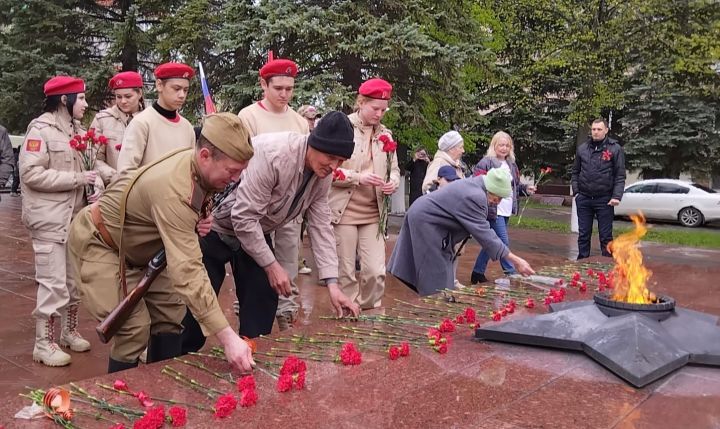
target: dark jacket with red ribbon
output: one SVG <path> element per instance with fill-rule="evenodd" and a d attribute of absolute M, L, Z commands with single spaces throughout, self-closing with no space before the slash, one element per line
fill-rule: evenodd
<path fill-rule="evenodd" d="M 589 197 L 608 197 L 620 200 L 623 194 L 626 176 L 624 151 L 618 142 L 607 136 L 602 142 L 595 142 L 590 138 L 578 147 L 572 173 L 572 189 L 575 194 L 582 194 Z"/>
<path fill-rule="evenodd" d="M 518 199 L 520 195 L 527 195 L 526 190 L 527 185 L 520 183 L 520 173 L 516 163 L 506 158 L 511 173 L 513 196 L 513 203 L 512 214 L 517 215 L 519 211 L 519 206 Z M 488 171 L 494 168 L 501 168 L 502 164 L 501 160 L 495 157 L 488 157 L 486 156 L 477 163 L 473 169 L 473 176 L 486 175 Z M 493 205 L 489 205 L 488 210 L 488 219 L 493 220 L 497 218 L 497 206 Z"/>

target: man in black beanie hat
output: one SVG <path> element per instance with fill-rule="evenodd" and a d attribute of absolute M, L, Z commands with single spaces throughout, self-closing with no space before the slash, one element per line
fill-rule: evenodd
<path fill-rule="evenodd" d="M 342 162 L 351 157 L 354 147 L 352 124 L 344 113 L 336 111 L 326 114 L 310 135 L 288 132 L 262 134 L 252 138 L 254 157 L 243 174 L 234 196 L 229 204 L 224 203 L 215 211 L 212 231 L 201 240 L 205 266 L 214 288 L 218 291 L 225 277 L 225 263 L 231 262 L 240 309 L 240 334 L 252 338 L 270 333 L 275 318 L 278 295 L 290 295 L 290 282 L 288 274 L 275 259 L 270 238 L 270 232 L 306 213 L 309 223 L 309 233 L 319 278 L 326 281 L 332 305 L 338 316 L 348 313 L 359 315 L 359 307 L 340 291 L 337 283 L 338 265 L 335 240 L 330 220 L 331 216 L 327 198 L 335 170 Z M 201 348 L 204 342 L 191 346 L 185 342 L 184 352 Z"/>

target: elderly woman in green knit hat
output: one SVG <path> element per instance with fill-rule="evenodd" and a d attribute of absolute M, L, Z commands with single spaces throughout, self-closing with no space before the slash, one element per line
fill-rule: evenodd
<path fill-rule="evenodd" d="M 497 205 L 501 199 L 509 196 L 512 192 L 510 175 L 503 169 L 492 169 L 485 175 L 456 181 L 432 193 L 418 199 L 410 208 L 406 214 L 401 231 L 388 264 L 388 271 L 421 295 L 428 295 L 453 286 L 454 280 L 453 262 L 456 245 L 471 235 L 493 259 L 506 258 L 514 264 L 518 273 L 525 275 L 535 274 L 532 267 L 523 259 L 511 252 L 491 228 L 487 219 L 488 205 Z"/>

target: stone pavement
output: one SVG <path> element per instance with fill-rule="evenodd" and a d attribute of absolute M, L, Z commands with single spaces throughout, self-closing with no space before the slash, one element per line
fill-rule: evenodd
<path fill-rule="evenodd" d="M 392 361 L 377 353 L 364 353 L 362 364 L 353 368 L 326 362 L 308 362 L 307 390 L 278 394 L 273 380 L 260 372 L 257 377 L 260 399 L 256 407 L 236 410 L 230 420 L 216 421 L 209 412 L 189 411 L 189 428 L 213 427 L 376 428 L 388 427 L 471 428 L 720 428 L 720 370 L 688 366 L 640 390 L 631 387 L 582 354 L 503 344 L 473 342 L 470 329 L 455 333 L 449 353 L 440 356 L 429 348 L 413 348 L 410 357 Z M 34 288 L 31 243 L 20 221 L 20 199 L 7 197 L 0 202 L 0 306 L 0 423 L 6 427 L 39 428 L 53 427 L 50 421 L 22 422 L 11 418 L 27 401 L 17 396 L 27 386 L 45 388 L 73 381 L 107 398 L 136 406 L 134 402 L 95 388 L 96 381 L 112 384 L 115 378 L 124 378 L 132 388 L 154 395 L 212 406 L 213 401 L 176 384 L 160 374 L 164 363 L 149 365 L 117 375 L 105 376 L 108 347 L 99 343 L 94 333 L 95 323 L 82 311 L 81 332 L 94 344 L 90 353 L 72 353 L 74 363 L 64 368 L 50 368 L 32 362 Z M 645 244 L 646 263 L 654 273 L 650 287 L 653 291 L 673 296 L 681 306 L 720 316 L 720 252 Z M 574 251 L 574 236 L 511 229 L 513 248 L 536 267 L 564 264 Z M 319 318 L 330 313 L 325 289 L 316 285 L 314 275 L 300 277 L 303 313 L 295 333 L 312 333 L 331 330 L 336 324 Z M 385 304 L 392 307 L 394 299 L 413 300 L 415 295 L 389 276 Z M 466 283 L 479 247 L 471 242 L 460 259 L 459 279 Z M 234 320 L 231 309 L 234 293 L 230 279 L 221 292 L 220 300 L 230 321 Z M 183 365 L 182 370 L 202 382 L 222 388 L 211 376 Z M 78 416 L 75 423 L 81 428 L 110 427 L 109 423 Z M 208 365 L 219 371 L 228 371 L 227 363 L 204 358 Z M 490 277 L 499 276 L 499 264 L 491 262 Z M 526 317 L 529 313 L 524 309 L 510 317 Z M 260 350 L 268 347 L 270 340 L 259 341 Z M 388 256 L 396 237 L 394 233 L 388 243 Z M 305 254 L 311 263 L 310 251 L 306 243 Z M 397 229 L 399 219 L 392 220 Z"/>

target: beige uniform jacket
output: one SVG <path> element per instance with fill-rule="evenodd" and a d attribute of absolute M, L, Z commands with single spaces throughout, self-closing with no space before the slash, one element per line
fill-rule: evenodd
<path fill-rule="evenodd" d="M 201 215 L 201 209 L 211 196 L 201 184 L 196 172 L 195 151 L 191 149 L 176 153 L 145 170 L 130 190 L 126 206 L 126 214 L 122 238 L 122 246 L 128 263 L 137 267 L 145 267 L 158 250 L 165 248 L 168 274 L 175 291 L 179 294 L 199 323 L 207 336 L 212 335 L 229 325 L 219 305 L 202 261 L 202 255 L 195 226 Z M 121 174 L 99 201 L 103 221 L 115 244 L 120 245 L 120 206 L 123 193 L 135 173 Z"/>
<path fill-rule="evenodd" d="M 96 134 L 103 135 L 108 139 L 108 144 L 99 148 L 97 157 L 96 168 L 106 185 L 110 183 L 116 173 L 120 149 L 126 128 L 130 120 L 130 116 L 122 112 L 116 105 L 112 107 L 98 112 L 90 126 L 96 130 Z"/>
<path fill-rule="evenodd" d="M 463 178 L 464 174 L 460 165 L 459 161 L 454 161 L 447 152 L 438 150 L 435 155 L 432 161 L 428 166 L 425 177 L 423 181 L 422 188 L 423 193 L 427 192 L 432 184 L 433 180 L 436 180 L 438 176 L 438 172 L 441 167 L 447 165 L 451 166 L 456 170 L 458 177 Z"/>
<path fill-rule="evenodd" d="M 340 169 L 345 176 L 345 180 L 333 180 L 329 198 L 329 202 L 332 214 L 332 223 L 339 223 L 355 189 L 359 184 L 361 166 L 367 153 L 363 153 L 363 148 L 367 146 L 367 141 L 371 139 L 373 172 L 386 180 L 387 170 L 387 153 L 382 151 L 383 143 L 378 140 L 379 136 L 383 134 L 391 135 L 391 131 L 381 124 L 374 127 L 371 134 L 363 132 L 361 121 L 356 112 L 348 116 L 354 128 L 355 136 L 354 135 L 355 146 L 352 156 L 341 165 Z M 397 152 L 392 152 L 390 180 L 398 187 L 400 180 L 400 174 L 397 159 Z M 380 186 L 375 188 L 378 209 L 383 208 L 383 194 Z"/>
<path fill-rule="evenodd" d="M 330 222 L 330 213 L 327 197 L 332 179 L 331 175 L 322 179 L 313 174 L 295 208 L 289 213 L 295 194 L 302 183 L 308 135 L 286 132 L 262 134 L 253 138 L 252 142 L 255 153 L 248 167 L 243 173 L 235 195 L 235 201 L 228 218 L 228 209 L 224 204 L 215 213 L 215 230 L 227 234 L 236 235 L 246 252 L 263 268 L 277 260 L 263 236 L 304 213 L 307 214 L 309 235 L 315 260 L 317 265 L 319 278 L 338 278 L 338 264 L 334 234 Z"/>
<path fill-rule="evenodd" d="M 68 228 L 73 217 L 86 203 L 84 192 L 85 182 L 81 158 L 77 151 L 70 147 L 70 139 L 77 134 L 83 135 L 84 131 L 76 120 L 73 129 L 55 114 L 46 112 L 29 124 L 25 139 L 20 149 L 19 158 L 19 168 L 23 195 L 22 202 L 22 220 L 33 238 L 60 243 L 66 243 L 68 236 Z M 99 176 L 94 185 L 99 189 L 104 189 L 102 181 Z"/>
<path fill-rule="evenodd" d="M 195 145 L 195 134 L 194 129 L 187 119 L 180 116 L 178 122 L 173 122 L 159 114 L 151 105 L 135 116 L 128 126 L 123 137 L 122 145 L 118 160 L 117 170 L 118 174 L 125 171 L 139 168 L 159 159 L 165 155 L 179 149 L 190 148 Z"/>

